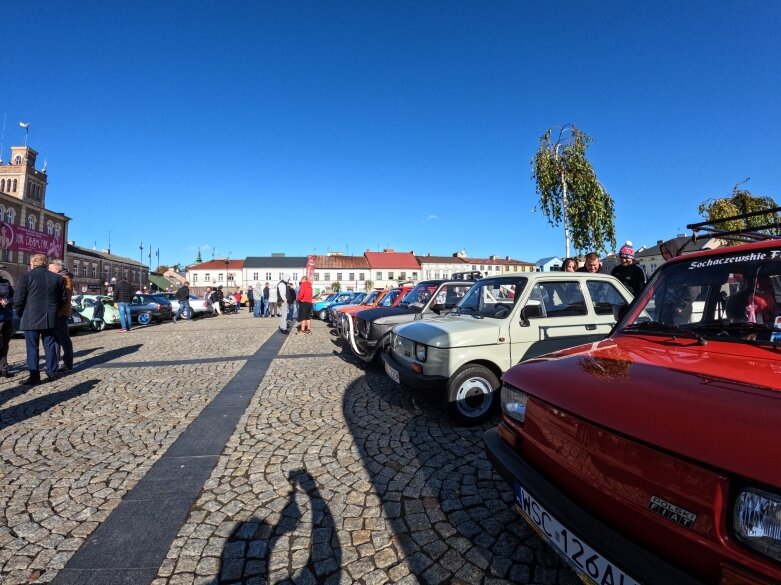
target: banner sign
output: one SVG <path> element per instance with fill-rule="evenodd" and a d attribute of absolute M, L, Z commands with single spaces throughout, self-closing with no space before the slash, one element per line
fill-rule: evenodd
<path fill-rule="evenodd" d="M 63 243 L 59 236 L 36 231 L 4 222 L 0 222 L 0 248 L 13 251 L 27 252 L 33 254 L 44 254 L 50 259 L 59 258 L 63 258 Z"/>
<path fill-rule="evenodd" d="M 314 273 L 316 262 L 316 258 L 313 254 L 307 257 L 306 271 L 306 275 L 310 283 L 314 282 Z"/>

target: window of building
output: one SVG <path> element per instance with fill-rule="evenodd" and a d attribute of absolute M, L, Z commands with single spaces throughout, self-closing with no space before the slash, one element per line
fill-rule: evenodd
<path fill-rule="evenodd" d="M 270 281 L 271 279 L 271 272 L 267 272 L 266 274 L 265 272 L 265 280 Z"/>
<path fill-rule="evenodd" d="M 233 281 L 234 279 L 234 273 L 228 273 L 227 276 L 227 281 Z"/>
<path fill-rule="evenodd" d="M 15 210 L 11 208 L 9 208 L 6 213 L 7 223 L 12 224 L 14 224 L 15 218 Z"/>
<path fill-rule="evenodd" d="M 393 280 L 394 278 L 394 273 L 393 271 L 389 271 L 388 274 L 388 278 L 389 280 Z"/>
<path fill-rule="evenodd" d="M 36 230 L 37 224 L 37 220 L 36 216 L 32 215 L 30 215 L 27 221 L 28 229 L 32 230 Z"/>
<path fill-rule="evenodd" d="M 402 280 L 406 280 L 406 272 L 400 272 L 400 274 L 399 278 Z"/>
<path fill-rule="evenodd" d="M 336 277 L 337 281 L 342 281 L 342 279 L 343 273 L 339 272 L 337 274 L 336 272 Z"/>
<path fill-rule="evenodd" d="M 59 237 L 61 233 L 61 225 L 59 224 L 55 224 L 54 228 L 54 232 L 56 237 Z"/>
<path fill-rule="evenodd" d="M 360 274 L 359 272 L 359 279 L 360 281 L 364 281 L 365 279 L 365 273 L 361 272 Z"/>
<path fill-rule="evenodd" d="M 348 280 L 353 281 L 355 280 L 355 273 L 350 272 L 348 276 L 349 276 Z"/>
<path fill-rule="evenodd" d="M 253 280 L 256 281 L 259 279 L 259 274 L 258 272 L 254 272 L 253 275 Z"/>
<path fill-rule="evenodd" d="M 476 265 L 472 265 L 472 269 L 473 271 L 477 270 L 477 266 Z"/>
<path fill-rule="evenodd" d="M 377 271 L 376 274 L 376 279 L 378 280 L 382 280 L 382 273 L 381 271 Z"/>
<path fill-rule="evenodd" d="M 50 219 L 46 224 L 46 231 L 48 235 L 52 235 L 54 230 L 53 229 L 53 223 Z"/>
<path fill-rule="evenodd" d="M 92 267 L 91 273 L 92 272 L 91 276 L 93 279 L 97 278 L 97 268 L 94 264 Z"/>
<path fill-rule="evenodd" d="M 15 192 L 17 191 L 17 179 L 14 179 L 13 182 L 13 186 L 12 191 Z"/>
<path fill-rule="evenodd" d="M 199 282 L 198 281 L 198 275 L 197 273 L 193 273 L 192 275 L 192 279 L 193 283 Z"/>
<path fill-rule="evenodd" d="M 205 273 L 204 277 L 206 282 L 207 282 L 211 280 L 211 276 L 210 273 Z"/>
<path fill-rule="evenodd" d="M 3 180 L 0 180 L 0 191 L 5 191 L 5 179 L 1 179 Z M 10 179 L 9 182 L 10 184 Z"/>
<path fill-rule="evenodd" d="M 82 276 L 87 277 L 88 275 L 88 267 L 85 263 L 82 268 Z"/>
<path fill-rule="evenodd" d="M 434 277 L 435 279 L 439 279 L 440 277 L 440 272 L 441 271 L 438 270 L 434 271 Z"/>
<path fill-rule="evenodd" d="M 218 273 L 217 281 L 223 281 L 223 277 L 224 273 Z"/>
<path fill-rule="evenodd" d="M 485 270 L 485 265 L 480 265 L 480 270 L 483 271 Z"/>
<path fill-rule="evenodd" d="M 320 274 L 319 272 L 315 272 L 314 275 L 314 280 L 316 281 L 320 281 Z"/>
<path fill-rule="evenodd" d="M 324 275 L 324 280 L 327 281 L 325 282 L 330 281 L 330 273 L 328 272 L 327 271 Z"/>
<path fill-rule="evenodd" d="M 516 272 L 518 271 L 518 266 L 513 266 L 513 271 Z"/>
<path fill-rule="evenodd" d="M 298 281 L 298 274 L 297 272 L 293 272 L 292 275 L 292 280 L 294 281 Z"/>

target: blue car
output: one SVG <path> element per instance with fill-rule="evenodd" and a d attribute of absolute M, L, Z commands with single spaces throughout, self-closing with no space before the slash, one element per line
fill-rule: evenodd
<path fill-rule="evenodd" d="M 325 300 L 317 302 L 313 306 L 313 314 L 323 321 L 327 320 L 328 316 L 328 309 L 335 304 L 342 304 L 351 303 L 358 295 L 362 295 L 365 293 L 349 292 L 340 292 L 329 296 Z"/>

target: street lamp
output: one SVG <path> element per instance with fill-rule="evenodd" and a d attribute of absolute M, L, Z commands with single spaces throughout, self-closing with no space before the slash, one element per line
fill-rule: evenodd
<path fill-rule="evenodd" d="M 143 291 L 143 251 L 144 247 L 142 242 L 139 247 L 140 251 L 140 256 L 139 279 L 139 291 Z"/>

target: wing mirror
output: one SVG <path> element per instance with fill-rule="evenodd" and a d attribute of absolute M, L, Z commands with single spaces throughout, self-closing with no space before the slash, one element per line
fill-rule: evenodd
<path fill-rule="evenodd" d="M 543 316 L 542 311 L 542 304 L 530 304 L 523 307 L 521 311 L 521 326 L 528 327 L 530 324 L 528 319 L 536 318 L 540 318 Z"/>

